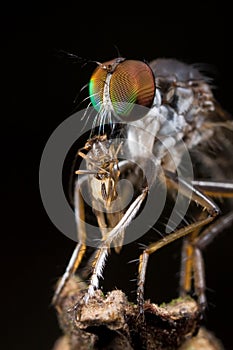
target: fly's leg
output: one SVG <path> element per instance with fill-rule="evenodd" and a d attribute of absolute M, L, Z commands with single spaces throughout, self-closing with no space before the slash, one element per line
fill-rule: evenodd
<path fill-rule="evenodd" d="M 233 212 L 231 212 L 220 218 L 210 225 L 202 232 L 200 236 L 198 234 L 200 230 L 193 232 L 184 242 L 182 251 L 181 264 L 180 293 L 181 296 L 183 297 L 189 293 L 191 288 L 192 275 L 194 278 L 194 285 L 195 293 L 198 298 L 199 305 L 204 309 L 206 304 L 205 291 L 205 277 L 204 264 L 201 252 L 206 246 L 213 241 L 215 237 L 221 233 L 225 229 L 233 223 Z M 233 182 L 224 183 L 219 181 L 192 181 L 192 184 L 210 196 L 216 197 L 227 198 L 233 197 Z"/>
<path fill-rule="evenodd" d="M 118 240 L 118 237 L 121 237 L 123 231 L 131 222 L 138 212 L 148 192 L 146 187 L 142 192 L 134 201 L 127 210 L 121 219 L 115 227 L 110 231 L 109 231 L 107 236 L 100 245 L 98 249 L 92 264 L 93 271 L 91 276 L 89 285 L 87 293 L 84 297 L 84 301 L 87 303 L 90 297 L 94 295 L 95 291 L 99 286 L 99 278 L 102 277 L 102 273 L 105 265 L 105 263 L 111 243 Z"/>
<path fill-rule="evenodd" d="M 178 239 L 183 237 L 189 234 L 199 227 L 202 227 L 210 223 L 215 217 L 211 215 L 206 218 L 200 221 L 183 228 L 172 233 L 168 236 L 163 238 L 157 242 L 150 244 L 142 253 L 139 258 L 138 280 L 137 299 L 139 308 L 139 312 L 142 314 L 143 313 L 144 295 L 144 288 L 146 271 L 149 255 Z"/>
<path fill-rule="evenodd" d="M 59 281 L 57 286 L 52 300 L 52 305 L 56 305 L 63 290 L 70 277 L 74 275 L 74 274 L 81 262 L 86 249 L 86 248 L 85 244 L 79 243 L 78 243 L 75 248 L 65 271 L 65 272 L 62 277 Z"/>
<path fill-rule="evenodd" d="M 215 222 L 207 227 L 192 243 L 193 249 L 193 262 L 194 284 L 195 292 L 198 298 L 198 302 L 200 306 L 204 309 L 206 305 L 205 288 L 205 281 L 204 277 L 205 273 L 204 268 L 204 264 L 202 256 L 202 251 L 208 244 L 212 242 L 215 237 L 217 236 L 227 228 L 233 224 L 233 211 L 220 218 Z"/>
<path fill-rule="evenodd" d="M 180 238 L 184 237 L 203 227 L 213 221 L 213 219 L 220 213 L 219 209 L 215 203 L 209 198 L 190 184 L 183 179 L 179 179 L 179 183 L 176 175 L 166 171 L 166 178 L 168 186 L 169 186 L 177 189 L 179 184 L 179 190 L 185 196 L 190 196 L 190 192 L 192 192 L 192 200 L 199 204 L 207 211 L 209 215 L 207 217 L 199 219 L 198 221 L 194 223 L 184 227 L 164 237 L 158 241 L 149 245 L 143 252 L 140 256 L 139 260 L 138 279 L 138 283 L 137 298 L 139 309 L 140 314 L 143 314 L 144 294 L 144 289 L 146 270 L 149 257 L 152 253 Z"/>
<path fill-rule="evenodd" d="M 201 181 L 195 180 L 197 181 L 192 181 L 192 185 L 199 189 L 207 195 L 214 197 L 229 198 L 233 198 L 233 182 L 225 182 L 225 183 L 221 181 L 207 181 L 199 180 Z"/>
<path fill-rule="evenodd" d="M 193 269 L 193 248 L 188 238 L 185 238 L 182 247 L 181 260 L 180 275 L 179 290 L 179 294 L 181 297 L 185 297 L 191 290 L 191 280 Z"/>
<path fill-rule="evenodd" d="M 193 231 L 189 236 L 184 239 L 182 247 L 181 258 L 180 276 L 179 287 L 179 294 L 182 298 L 183 297 L 187 296 L 190 292 L 192 287 L 193 265 L 194 255 L 194 249 L 192 243 L 198 235 L 201 229 L 201 227 L 196 230 Z M 199 220 L 205 217 L 206 213 L 204 211 L 199 215 Z"/>
<path fill-rule="evenodd" d="M 107 215 L 108 225 L 107 223 L 104 214 L 101 210 L 101 207 L 98 208 L 98 203 L 94 203 L 97 209 L 93 210 L 97 219 L 98 225 L 101 232 L 102 237 L 102 241 L 104 241 L 108 236 L 108 234 L 111 230 L 120 220 L 123 216 L 122 212 L 107 213 Z M 119 252 L 121 248 L 124 237 L 124 231 L 121 236 L 118 237 L 118 246 L 115 246 L 116 253 L 117 252 Z"/>
<path fill-rule="evenodd" d="M 75 248 L 65 271 L 62 277 L 58 282 L 52 301 L 52 305 L 56 305 L 58 301 L 62 291 L 64 288 L 68 280 L 73 276 L 80 264 L 85 253 L 86 249 L 86 238 L 85 219 L 85 215 L 84 204 L 80 189 L 80 187 L 83 183 L 87 181 L 87 177 L 85 175 L 83 178 L 75 183 L 74 203 L 75 205 L 75 216 L 77 225 L 78 239 L 78 243 Z"/>
<path fill-rule="evenodd" d="M 94 209 L 92 209 L 94 214 L 95 214 L 100 232 L 102 237 L 102 240 L 100 241 L 104 241 L 107 237 L 110 230 L 107 225 L 104 214 L 101 208 L 101 207 L 97 201 L 96 202 L 92 201 L 92 208 L 96 208 Z M 91 273 L 91 269 L 92 269 L 95 263 L 96 257 L 97 259 L 98 252 L 95 251 L 91 256 L 88 261 L 84 270 L 82 273 L 82 277 L 85 279 L 87 279 Z M 108 254 L 110 251 L 110 247 L 108 250 Z"/>

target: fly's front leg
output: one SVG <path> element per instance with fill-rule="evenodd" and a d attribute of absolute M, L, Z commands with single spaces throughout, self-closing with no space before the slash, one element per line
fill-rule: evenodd
<path fill-rule="evenodd" d="M 198 221 L 194 223 L 184 227 L 164 237 L 158 241 L 149 245 L 143 252 L 140 256 L 139 260 L 138 289 L 137 296 L 139 308 L 139 311 L 142 315 L 143 311 L 144 297 L 144 287 L 146 271 L 149 255 L 153 253 L 159 249 L 169 244 L 178 239 L 186 236 L 203 227 L 213 221 L 213 219 L 220 213 L 219 209 L 215 203 L 201 192 L 193 187 L 191 184 L 182 179 L 177 179 L 176 175 L 166 171 L 166 177 L 168 186 L 175 188 L 179 187 L 179 191 L 185 196 L 190 196 L 190 191 L 192 194 L 192 201 L 194 201 L 203 207 L 208 213 L 207 217 L 199 219 Z"/>
<path fill-rule="evenodd" d="M 85 175 L 81 180 L 77 180 L 75 184 L 74 202 L 75 206 L 75 216 L 77 225 L 78 243 L 75 248 L 65 271 L 62 277 L 58 282 L 52 301 L 52 305 L 56 305 L 58 301 L 62 291 L 70 278 L 75 273 L 81 262 L 83 257 L 86 250 L 86 238 L 85 219 L 85 215 L 84 204 L 80 189 L 80 186 L 84 184 L 88 180 Z"/>
<path fill-rule="evenodd" d="M 108 251 L 110 247 L 112 242 L 118 241 L 118 238 L 122 236 L 122 232 L 131 222 L 138 212 L 148 192 L 146 187 L 142 192 L 133 202 L 129 207 L 121 219 L 115 227 L 110 231 L 108 233 L 107 237 L 104 238 L 98 249 L 92 264 L 93 270 L 89 285 L 88 291 L 84 297 L 84 302 L 88 302 L 89 298 L 92 297 L 99 286 L 99 279 L 102 275 L 105 264 L 106 258 L 107 260 Z"/>

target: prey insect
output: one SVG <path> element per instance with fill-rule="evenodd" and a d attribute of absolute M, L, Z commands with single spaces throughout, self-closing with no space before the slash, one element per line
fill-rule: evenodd
<path fill-rule="evenodd" d="M 98 65 L 91 78 L 89 85 L 90 98 L 95 110 L 94 126 L 90 138 L 82 149 L 78 150 L 78 156 L 86 161 L 86 170 L 76 170 L 79 179 L 75 182 L 74 195 L 75 218 L 77 225 L 78 242 L 64 274 L 58 283 L 52 303 L 57 303 L 63 289 L 67 282 L 80 266 L 86 250 L 88 233 L 85 225 L 86 217 L 82 188 L 86 186 L 89 192 L 93 214 L 97 221 L 101 236 L 95 247 L 95 252 L 89 263 L 91 270 L 88 289 L 83 300 L 87 302 L 99 287 L 99 280 L 102 274 L 110 248 L 114 246 L 116 251 L 120 252 L 127 230 L 139 213 L 156 183 L 165 186 L 176 202 L 178 196 L 188 203 L 188 212 L 192 212 L 194 222 L 180 225 L 176 224 L 159 240 L 151 243 L 144 249 L 139 258 L 137 289 L 137 300 L 139 307 L 139 312 L 143 314 L 144 288 L 149 257 L 158 250 L 179 239 L 183 239 L 180 286 L 180 295 L 185 296 L 191 292 L 193 278 L 195 292 L 200 310 L 204 310 L 206 306 L 204 265 L 202 251 L 216 236 L 233 223 L 232 199 L 233 195 L 233 159 L 232 155 L 233 125 L 232 117 L 222 109 L 214 97 L 209 80 L 196 67 L 171 59 L 157 59 L 148 64 L 144 62 L 118 58 Z M 119 186 L 123 178 L 131 182 L 135 193 L 129 202 L 129 194 L 126 187 Z M 193 173 L 187 175 L 184 159 L 188 153 Z M 110 127 L 107 132 L 104 127 L 107 123 Z M 181 215 L 176 207 L 177 216 Z M 225 205 L 221 211 L 221 202 Z"/>

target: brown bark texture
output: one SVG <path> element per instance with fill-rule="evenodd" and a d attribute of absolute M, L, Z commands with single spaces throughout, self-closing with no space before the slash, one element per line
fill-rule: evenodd
<path fill-rule="evenodd" d="M 115 290 L 104 296 L 100 290 L 96 291 L 95 296 L 89 299 L 88 304 L 84 303 L 83 298 L 86 290 L 86 286 L 77 276 L 70 279 L 63 291 L 59 300 L 56 306 L 57 317 L 64 336 L 57 340 L 52 350 L 155 350 L 224 350 L 219 340 L 210 332 L 200 326 L 200 320 L 201 316 L 196 302 L 190 298 L 172 300 L 170 303 L 159 306 L 149 302 L 145 302 L 143 316 L 138 313 L 138 308 L 135 304 L 128 302 L 127 298 L 123 292 L 119 290 Z"/>

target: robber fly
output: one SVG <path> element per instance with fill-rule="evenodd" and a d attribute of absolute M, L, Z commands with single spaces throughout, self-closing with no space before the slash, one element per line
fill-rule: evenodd
<path fill-rule="evenodd" d="M 75 170 L 81 179 L 76 181 L 74 192 L 74 203 L 78 237 L 78 242 L 65 272 L 58 284 L 52 301 L 56 304 L 66 283 L 79 267 L 87 247 L 87 234 L 85 224 L 85 207 L 82 195 L 82 186 L 88 186 L 94 215 L 98 223 L 101 236 L 90 264 L 92 271 L 90 276 L 88 289 L 84 298 L 87 303 L 99 286 L 99 280 L 102 274 L 111 245 L 115 246 L 115 250 L 119 252 L 128 229 L 142 208 L 154 184 L 158 181 L 166 186 L 169 192 L 174 193 L 180 192 L 184 199 L 190 199 L 190 206 L 193 210 L 194 221 L 176 227 L 158 240 L 146 246 L 139 257 L 137 297 L 140 312 L 143 312 L 144 288 L 148 260 L 151 254 L 174 241 L 183 238 L 180 286 L 180 295 L 184 296 L 191 292 L 193 278 L 195 291 L 201 311 L 206 307 L 204 268 L 202 250 L 208 244 L 223 230 L 233 223 L 232 199 L 233 195 L 233 158 L 232 154 L 233 126 L 232 118 L 216 101 L 212 92 L 210 80 L 195 67 L 173 59 L 157 59 L 149 63 L 125 59 L 120 57 L 104 63 L 98 63 L 89 83 L 90 100 L 96 111 L 92 133 L 83 148 L 78 151 L 78 156 L 86 161 L 86 170 Z M 190 179 L 177 173 L 177 167 L 182 166 L 184 151 L 188 150 L 192 163 L 194 177 Z M 118 193 L 118 186 L 121 178 L 130 179 L 136 192 L 129 203 L 127 190 Z M 113 142 L 112 132 L 119 130 L 125 141 Z M 147 169 L 152 161 L 153 167 L 148 180 L 141 169 Z M 219 198 L 227 204 L 225 213 L 221 213 Z M 116 204 L 118 198 L 125 203 L 118 210 Z M 127 157 L 121 159 L 121 150 L 126 150 Z M 104 125 L 110 125 L 110 132 L 105 132 Z M 198 204 L 199 211 L 194 210 Z M 134 106 L 144 107 L 141 109 Z"/>

